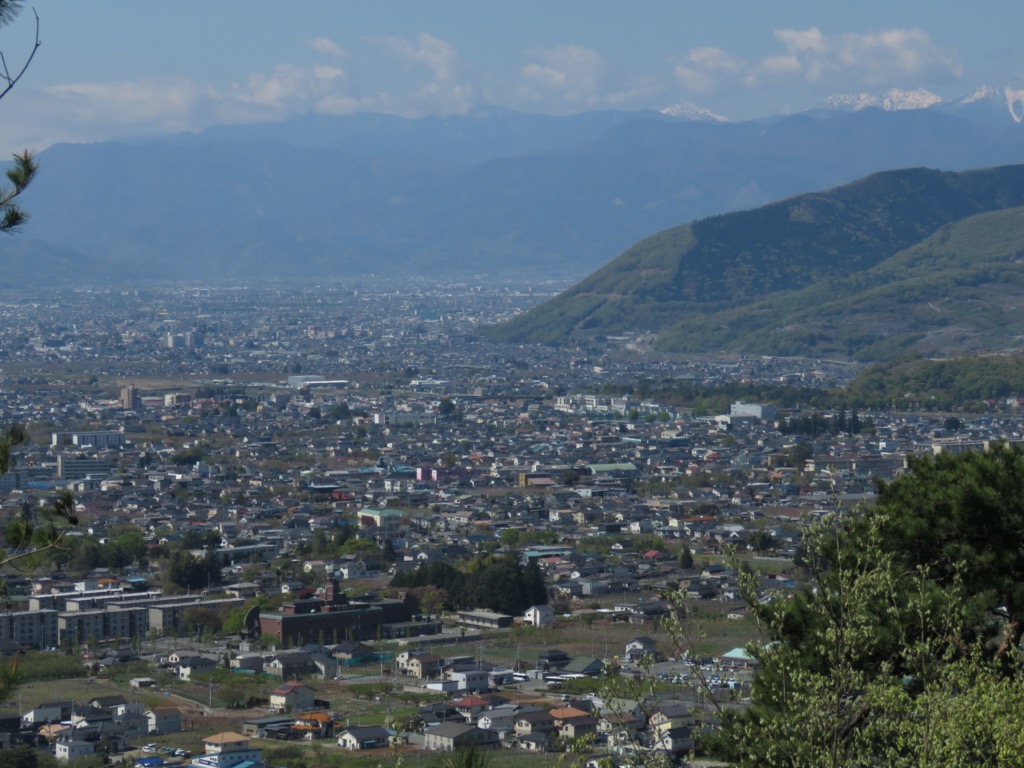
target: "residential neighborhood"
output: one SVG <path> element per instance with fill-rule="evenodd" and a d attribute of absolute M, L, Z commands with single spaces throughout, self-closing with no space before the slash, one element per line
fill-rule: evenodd
<path fill-rule="evenodd" d="M 877 481 L 900 476 L 909 456 L 977 450 L 1022 439 L 1020 400 L 1003 397 L 976 413 L 814 411 L 818 433 L 794 432 L 807 410 L 728 397 L 714 411 L 636 395 L 637 381 L 679 380 L 713 387 L 755 382 L 819 389 L 849 382 L 858 366 L 821 360 L 730 357 L 688 360 L 635 356 L 627 338 L 605 348 L 497 347 L 470 333 L 479 324 L 507 316 L 558 286 L 497 286 L 455 294 L 429 286 L 370 285 L 356 290 L 336 287 L 181 289 L 97 295 L 85 290 L 8 308 L 0 340 L 0 402 L 4 422 L 26 427 L 0 484 L 5 520 L 18 520 L 71 494 L 74 521 L 30 568 L 8 569 L 0 624 L 0 654 L 23 665 L 56 666 L 95 696 L 35 696 L 50 674 L 39 671 L 0 712 L 0 737 L 72 761 L 98 755 L 217 768 L 259 763 L 276 749 L 331 744 L 339 753 L 380 749 L 439 752 L 471 746 L 552 754 L 586 743 L 594 755 L 627 765 L 650 753 L 684 761 L 726 708 L 745 706 L 758 636 L 749 602 L 785 598 L 801 587 L 800 544 L 808 523 L 873 500 Z M 755 574 L 756 594 L 744 593 L 739 568 Z"/>

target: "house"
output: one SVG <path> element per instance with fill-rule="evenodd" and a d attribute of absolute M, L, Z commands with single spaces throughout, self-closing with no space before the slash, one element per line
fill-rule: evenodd
<path fill-rule="evenodd" d="M 300 714 L 292 726 L 293 731 L 301 735 L 302 739 L 309 740 L 328 738 L 334 736 L 335 722 L 333 717 L 329 712 L 319 711 Z"/>
<path fill-rule="evenodd" d="M 455 683 L 454 690 L 464 692 L 483 692 L 490 689 L 490 675 L 488 670 L 474 668 L 469 668 L 445 670 L 444 676 L 446 680 Z"/>
<path fill-rule="evenodd" d="M 545 733 L 550 733 L 556 730 L 555 722 L 553 716 L 548 712 L 541 710 L 536 711 L 524 712 L 517 716 L 514 727 L 514 731 L 517 737 L 523 736 L 528 734 Z"/>
<path fill-rule="evenodd" d="M 465 719 L 457 710 L 448 703 L 441 702 L 437 702 L 420 708 L 418 714 L 423 723 L 424 727 L 432 727 L 447 722 L 465 723 Z"/>
<path fill-rule="evenodd" d="M 500 734 L 513 732 L 516 720 L 521 713 L 528 711 L 543 711 L 538 707 L 533 707 L 508 704 L 496 707 L 481 713 L 477 719 L 476 724 L 481 728 L 494 731 Z"/>
<path fill-rule="evenodd" d="M 538 627 L 550 626 L 554 624 L 554 612 L 550 605 L 540 605 L 532 606 L 525 611 L 522 618 L 522 624 Z"/>
<path fill-rule="evenodd" d="M 550 734 L 543 732 L 539 732 L 516 736 L 515 743 L 521 749 L 533 752 L 547 752 L 550 746 L 551 739 Z"/>
<path fill-rule="evenodd" d="M 92 742 L 69 738 L 67 739 L 58 739 L 54 747 L 56 759 L 60 761 L 65 762 L 96 753 Z"/>
<path fill-rule="evenodd" d="M 634 663 L 638 662 L 645 656 L 653 658 L 656 652 L 656 641 L 648 636 L 638 636 L 627 642 L 625 646 L 624 657 L 626 661 Z"/>
<path fill-rule="evenodd" d="M 359 641 L 342 641 L 326 649 L 332 654 L 334 658 L 340 661 L 359 662 L 370 660 L 374 658 L 375 652 L 373 648 Z"/>
<path fill-rule="evenodd" d="M 651 714 L 648 720 L 649 728 L 654 732 L 666 731 L 674 728 L 683 727 L 694 728 L 696 723 L 695 717 L 689 706 L 681 702 L 664 702 L 658 706 L 657 710 Z"/>
<path fill-rule="evenodd" d="M 569 740 L 578 740 L 585 737 L 591 736 L 597 733 L 597 719 L 588 714 L 585 714 L 577 716 L 563 719 L 559 728 L 559 736 L 564 739 Z"/>
<path fill-rule="evenodd" d="M 360 560 L 355 560 L 340 564 L 336 572 L 344 579 L 349 580 L 366 578 L 368 571 L 365 561 Z"/>
<path fill-rule="evenodd" d="M 61 721 L 70 719 L 73 702 L 69 700 L 42 703 L 22 716 L 23 725 L 29 726 Z"/>
<path fill-rule="evenodd" d="M 264 660 L 261 655 L 253 653 L 242 653 L 230 659 L 229 663 L 231 670 L 246 670 L 254 672 L 263 672 Z"/>
<path fill-rule="evenodd" d="M 300 711 L 312 709 L 314 705 L 315 693 L 313 689 L 298 682 L 293 681 L 284 684 L 272 691 L 270 697 L 270 707 L 275 710 L 281 712 Z"/>
<path fill-rule="evenodd" d="M 87 702 L 89 706 L 109 711 L 115 714 L 123 714 L 126 710 L 128 703 L 124 696 L 117 694 L 116 695 L 100 696 L 95 697 Z"/>
<path fill-rule="evenodd" d="M 410 658 L 405 665 L 406 673 L 422 680 L 435 677 L 440 674 L 443 663 L 443 659 L 431 654 L 421 654 Z"/>
<path fill-rule="evenodd" d="M 481 729 L 473 725 L 462 723 L 447 722 L 424 730 L 424 744 L 426 749 L 438 751 L 452 751 L 473 746 L 480 748 L 486 748 L 499 745 L 497 733 Z"/>
<path fill-rule="evenodd" d="M 362 727 L 348 727 L 339 734 L 337 740 L 338 746 L 353 751 L 380 747 L 389 745 L 390 732 L 381 726 L 364 726 Z"/>
<path fill-rule="evenodd" d="M 180 709 L 173 707 L 153 707 L 145 711 L 144 715 L 147 721 L 147 734 L 167 734 L 182 732 L 182 715 Z"/>
<path fill-rule="evenodd" d="M 549 713 L 552 717 L 556 728 L 560 728 L 564 721 L 575 718 L 589 715 L 590 713 L 570 705 L 550 710 Z"/>
<path fill-rule="evenodd" d="M 452 702 L 452 706 L 470 723 L 476 721 L 481 713 L 490 708 L 490 702 L 482 697 L 476 696 L 469 696 Z"/>
<path fill-rule="evenodd" d="M 263 665 L 263 670 L 266 674 L 279 677 L 283 679 L 295 679 L 301 676 L 315 676 L 321 673 L 319 668 L 311 654 L 299 651 L 281 653 Z"/>
<path fill-rule="evenodd" d="M 257 768 L 262 765 L 262 750 L 249 747 L 249 739 L 241 734 L 229 731 L 216 734 L 203 739 L 204 749 L 204 755 L 193 759 L 193 764 L 203 766 L 203 768 L 230 768 L 241 767 L 248 763 L 247 768 Z"/>
<path fill-rule="evenodd" d="M 609 712 L 602 714 L 598 720 L 597 729 L 598 733 L 609 734 L 618 732 L 621 739 L 633 740 L 644 725 L 645 719 L 641 711 L 637 709 L 618 712 Z"/>
<path fill-rule="evenodd" d="M 192 679 L 192 676 L 197 673 L 204 673 L 213 671 L 217 666 L 217 661 L 211 658 L 197 655 L 182 656 L 177 663 L 177 675 L 180 680 L 188 681 Z"/>
<path fill-rule="evenodd" d="M 686 753 L 692 751 L 694 747 L 693 731 L 691 727 L 685 726 L 679 726 L 650 733 L 649 747 L 653 750 L 676 754 Z"/>

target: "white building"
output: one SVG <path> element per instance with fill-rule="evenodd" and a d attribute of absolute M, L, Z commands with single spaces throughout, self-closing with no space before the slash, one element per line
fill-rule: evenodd
<path fill-rule="evenodd" d="M 554 612 L 550 605 L 535 605 L 526 610 L 522 618 L 522 623 L 536 627 L 551 626 L 554 622 Z"/>

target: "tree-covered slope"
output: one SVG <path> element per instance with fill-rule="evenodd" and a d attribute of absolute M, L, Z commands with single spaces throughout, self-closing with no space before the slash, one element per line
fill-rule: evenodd
<path fill-rule="evenodd" d="M 888 360 L 911 351 L 932 356 L 1020 349 L 1024 321 L 1019 310 L 1024 292 L 1024 207 L 982 213 L 945 226 L 927 239 L 871 268 L 843 277 L 825 279 L 803 289 L 776 293 L 761 301 L 684 320 L 664 330 L 656 342 L 660 350 L 691 351 L 711 348 L 762 354 L 840 356 L 868 360 Z"/>
<path fill-rule="evenodd" d="M 997 272 L 996 282 L 1007 281 L 1006 268 L 1016 264 L 1012 256 L 1024 248 L 1019 212 L 969 225 L 965 221 L 981 213 L 1024 205 L 1024 165 L 958 173 L 914 169 L 884 172 L 826 192 L 796 196 L 761 208 L 704 219 L 648 237 L 567 292 L 504 325 L 487 331 L 497 339 L 555 341 L 572 335 L 658 333 L 657 347 L 666 351 L 712 351 L 730 349 L 785 354 L 857 354 L 880 342 L 933 332 L 935 325 L 920 307 L 939 300 L 949 306 L 931 311 L 947 327 L 963 319 L 950 302 L 972 287 L 978 299 Z M 905 325 L 911 314 L 921 315 L 917 324 Z M 946 226 L 937 239 L 923 243 Z M 963 313 L 976 315 L 969 304 Z M 964 221 L 963 231 L 951 226 Z"/>

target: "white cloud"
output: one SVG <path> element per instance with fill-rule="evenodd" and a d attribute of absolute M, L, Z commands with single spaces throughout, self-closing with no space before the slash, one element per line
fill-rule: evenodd
<path fill-rule="evenodd" d="M 866 86 L 875 87 L 913 82 L 946 82 L 962 77 L 962 68 L 955 55 L 943 50 L 921 29 L 893 29 L 863 34 L 852 33 L 828 35 L 816 27 L 804 29 L 779 29 L 772 34 L 782 49 L 754 61 L 747 61 L 719 48 L 705 47 L 692 49 L 681 58 L 674 68 L 675 79 L 687 90 L 703 93 L 731 83 L 753 88 L 771 84 L 783 84 L 797 80 L 834 87 Z"/>
<path fill-rule="evenodd" d="M 259 105 L 279 110 L 303 110 L 339 86 L 343 86 L 346 80 L 345 71 L 339 67 L 327 66 L 317 66 L 309 68 L 286 64 L 277 66 L 270 74 L 256 73 L 250 75 L 244 85 L 234 85 L 232 97 L 243 103 Z"/>
<path fill-rule="evenodd" d="M 393 92 L 379 92 L 357 99 L 333 96 L 321 102 L 321 108 L 334 112 L 341 111 L 350 112 L 356 104 L 361 109 L 386 112 L 408 117 L 417 117 L 429 114 L 465 114 L 476 100 L 476 92 L 472 86 L 460 81 L 458 52 L 449 42 L 427 33 L 419 33 L 414 40 L 397 37 L 375 38 L 371 40 L 385 52 L 415 66 L 420 74 L 426 76 L 426 81 L 413 89 Z"/>
<path fill-rule="evenodd" d="M 415 42 L 398 37 L 379 38 L 378 42 L 388 50 L 404 59 L 414 63 L 426 65 L 431 72 L 435 81 L 448 81 L 456 78 L 458 56 L 455 48 L 444 40 L 425 33 L 419 33 Z"/>
<path fill-rule="evenodd" d="M 537 50 L 529 52 L 536 60 L 522 66 L 519 91 L 520 97 L 533 102 L 556 99 L 573 106 L 593 106 L 602 102 L 607 64 L 596 50 L 576 45 L 565 45 L 543 50 Z"/>
<path fill-rule="evenodd" d="M 319 37 L 307 42 L 307 44 L 310 48 L 318 53 L 335 58 L 342 58 L 344 55 L 344 50 L 340 44 L 326 37 Z"/>
<path fill-rule="evenodd" d="M 158 120 L 186 118 L 201 102 L 214 96 L 214 90 L 183 78 L 164 81 L 155 80 L 69 83 L 47 88 L 44 93 L 62 104 L 65 110 L 76 119 L 84 121 L 116 119 L 128 123 L 142 123 Z"/>
<path fill-rule="evenodd" d="M 844 35 L 840 39 L 836 58 L 843 67 L 862 72 L 866 80 L 871 84 L 888 82 L 889 74 L 944 80 L 962 77 L 962 66 L 955 55 L 941 50 L 931 39 L 927 32 L 919 29 L 892 29 L 863 35 Z"/>
<path fill-rule="evenodd" d="M 692 49 L 674 69 L 675 78 L 687 89 L 700 93 L 710 91 L 720 79 L 733 79 L 742 75 L 747 66 L 746 62 L 717 47 L 706 46 Z"/>

